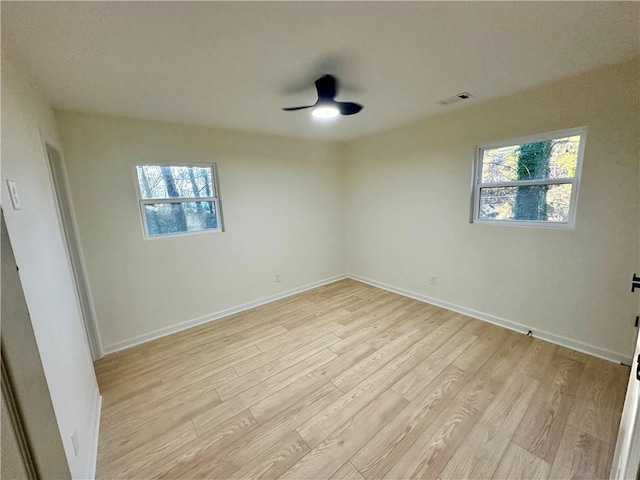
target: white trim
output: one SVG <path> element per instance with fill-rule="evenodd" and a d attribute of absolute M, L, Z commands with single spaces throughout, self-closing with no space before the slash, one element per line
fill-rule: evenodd
<path fill-rule="evenodd" d="M 84 478 L 92 480 L 95 479 L 98 455 L 99 437 L 100 421 L 101 417 L 102 397 L 97 389 L 96 391 L 96 397 L 93 427 L 93 434 L 91 448 L 91 455 L 89 461 L 89 469 L 86 476 Z"/>
<path fill-rule="evenodd" d="M 459 313 L 502 327 L 521 333 L 526 333 L 531 329 L 534 337 L 590 355 L 606 360 L 618 363 L 630 364 L 630 357 L 621 353 L 595 346 L 542 330 L 534 330 L 527 326 L 486 313 L 475 310 L 406 290 L 350 273 L 346 273 L 346 277 L 395 293 Z"/>
<path fill-rule="evenodd" d="M 191 200 L 187 200 L 187 197 L 177 197 L 179 198 L 159 199 L 140 199 L 141 204 L 145 205 L 168 204 L 191 203 L 210 202 L 212 203 L 216 201 L 216 197 L 194 197 L 193 196 Z"/>
<path fill-rule="evenodd" d="M 626 391 L 625 400 L 620 421 L 614 454 L 609 477 L 612 480 L 638 478 L 640 459 L 640 419 L 639 412 L 640 386 L 636 377 L 636 373 L 638 370 L 638 362 L 637 358 L 640 353 L 640 336 L 637 336 L 634 355 Z"/>
<path fill-rule="evenodd" d="M 490 183 L 478 183 L 478 188 L 498 188 L 511 187 L 528 186 L 551 185 L 573 184 L 575 177 L 571 178 L 565 177 L 560 178 L 535 180 L 506 181 L 502 182 Z"/>
<path fill-rule="evenodd" d="M 130 339 L 114 343 L 114 344 L 104 347 L 105 354 L 113 353 L 137 345 L 196 326 L 206 323 L 262 305 L 276 301 L 290 296 L 347 278 L 347 275 L 342 274 L 288 290 L 266 297 L 200 317 L 134 337 Z"/>
<path fill-rule="evenodd" d="M 152 241 L 161 239 L 192 236 L 196 235 L 211 234 L 216 234 L 225 233 L 220 229 L 205 229 L 203 230 L 198 230 L 182 232 L 175 232 L 167 233 L 144 237 L 143 241 Z"/>
<path fill-rule="evenodd" d="M 551 229 L 558 229 L 571 230 L 575 228 L 575 223 L 567 222 L 538 221 L 516 220 L 478 220 L 473 222 L 478 225 L 491 225 L 498 226 L 521 227 Z"/>
<path fill-rule="evenodd" d="M 68 265 L 73 275 L 74 289 L 77 307 L 82 319 L 82 326 L 87 338 L 87 346 L 93 362 L 104 357 L 104 350 L 97 319 L 96 310 L 86 266 L 85 256 L 81 245 L 77 226 L 76 211 L 70 189 L 70 184 L 63 151 L 58 143 L 45 136 L 40 127 L 38 129 L 43 156 L 49 175 L 49 180 L 53 195 L 53 199 L 56 210 L 58 226 L 65 241 L 65 248 L 67 255 Z M 63 188 L 66 189 L 67 200 L 69 208 L 71 232 L 67 232 L 62 216 L 61 207 L 57 192 L 57 187 L 48 152 L 47 145 L 58 153 L 62 175 Z M 86 318 L 78 289 L 78 280 L 68 243 L 67 234 L 73 235 L 76 244 L 79 261 L 78 267 L 81 271 L 86 292 L 86 300 L 91 318 Z M 86 324 L 88 321 L 92 325 L 90 330 Z"/>
<path fill-rule="evenodd" d="M 145 334 L 104 347 L 105 354 L 109 354 L 175 333 L 265 304 L 269 303 L 331 283 L 348 278 L 417 300 L 456 312 L 461 314 L 524 334 L 532 329 L 534 337 L 590 355 L 617 363 L 630 364 L 631 359 L 625 354 L 578 341 L 554 333 L 541 330 L 535 330 L 519 323 L 455 304 L 440 300 L 421 294 L 396 287 L 352 273 L 346 273 L 281 292 L 276 294 L 203 316 Z"/>

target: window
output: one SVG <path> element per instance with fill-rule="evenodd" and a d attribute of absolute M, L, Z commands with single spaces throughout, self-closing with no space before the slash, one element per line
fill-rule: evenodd
<path fill-rule="evenodd" d="M 177 166 L 161 165 L 137 165 L 136 169 L 139 200 L 145 234 L 149 237 L 207 231 L 222 231 L 222 222 L 216 176 L 216 165 L 181 165 Z"/>
<path fill-rule="evenodd" d="M 586 133 L 584 127 L 478 147 L 475 160 L 473 207 L 473 222 L 552 227 L 573 227 L 575 216 L 577 191 Z"/>

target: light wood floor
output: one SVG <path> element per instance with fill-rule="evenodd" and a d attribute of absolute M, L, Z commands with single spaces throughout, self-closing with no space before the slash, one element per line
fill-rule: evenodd
<path fill-rule="evenodd" d="M 375 479 L 379 478 L 480 479 L 608 478 L 629 369 L 351 280 L 345 280 L 108 356 L 95 364 L 103 399 L 97 478 L 198 478 Z"/>

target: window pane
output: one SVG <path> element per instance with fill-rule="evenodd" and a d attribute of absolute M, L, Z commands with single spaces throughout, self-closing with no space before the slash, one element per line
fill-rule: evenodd
<path fill-rule="evenodd" d="M 166 166 L 155 166 L 145 165 L 136 167 L 140 190 L 142 199 L 192 198 L 214 196 L 212 181 L 212 170 L 208 167 Z"/>
<path fill-rule="evenodd" d="M 495 187 L 481 188 L 480 192 L 479 213 L 479 220 L 512 220 L 554 222 L 568 222 L 572 184 L 560 184 L 556 185 L 540 185 L 509 187 Z"/>
<path fill-rule="evenodd" d="M 213 229 L 218 229 L 218 220 L 214 202 L 211 201 L 201 202 L 164 203 L 150 204 L 145 204 L 144 208 L 149 236 L 154 236 L 175 233 L 192 232 Z"/>
<path fill-rule="evenodd" d="M 581 135 L 576 135 L 545 141 L 516 145 L 484 150 L 482 158 L 482 168 L 481 183 L 492 183 L 523 180 L 544 179 L 571 178 L 575 177 Z"/>

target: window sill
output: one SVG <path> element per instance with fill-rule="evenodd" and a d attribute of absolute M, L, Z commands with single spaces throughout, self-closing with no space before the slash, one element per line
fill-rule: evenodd
<path fill-rule="evenodd" d="M 540 229 L 563 230 L 575 230 L 575 223 L 565 222 L 567 223 L 554 222 L 556 223 L 548 222 L 536 222 L 528 221 L 506 220 L 474 220 L 470 223 L 478 225 L 504 226 L 511 227 L 522 227 Z"/>

